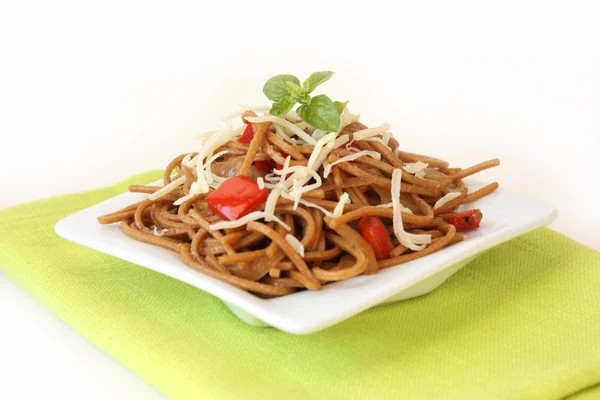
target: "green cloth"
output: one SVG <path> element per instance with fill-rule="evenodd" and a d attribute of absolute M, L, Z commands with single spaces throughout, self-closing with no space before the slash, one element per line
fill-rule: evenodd
<path fill-rule="evenodd" d="M 137 176 L 115 186 L 28 203 L 0 211 L 0 268 L 13 280 L 88 339 L 173 399 L 307 398 L 344 399 L 558 399 L 578 392 L 581 398 L 598 398 L 600 391 L 592 387 L 600 382 L 600 254 L 550 229 L 540 229 L 502 245 L 478 257 L 431 294 L 397 304 L 374 308 L 324 331 L 306 336 L 295 336 L 270 328 L 256 328 L 239 321 L 218 299 L 184 283 L 59 238 L 52 228 L 61 218 L 125 191 L 130 183 L 146 183 L 159 177 L 158 171 Z"/>

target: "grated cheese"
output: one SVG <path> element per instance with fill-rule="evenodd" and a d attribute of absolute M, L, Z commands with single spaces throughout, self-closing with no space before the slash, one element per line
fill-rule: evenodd
<path fill-rule="evenodd" d="M 340 125 L 342 129 L 351 123 L 360 121 L 360 115 L 358 114 L 352 114 L 349 110 L 347 106 L 346 106 L 341 116 L 340 117 Z"/>
<path fill-rule="evenodd" d="M 275 170 L 275 173 L 282 176 L 282 177 L 290 173 L 294 174 L 284 182 L 284 187 L 288 188 L 292 186 L 294 181 L 298 181 L 295 192 L 297 190 L 303 193 L 312 190 L 316 189 L 322 184 L 322 180 L 318 173 L 314 170 L 306 166 L 291 166 L 293 167 L 283 168 L 279 170 Z M 314 178 L 316 182 L 313 184 L 306 186 L 300 186 L 300 178 L 307 181 L 311 179 L 309 178 Z"/>
<path fill-rule="evenodd" d="M 388 146 L 390 138 L 391 138 L 391 132 L 388 131 L 383 134 L 382 139 L 385 145 Z"/>
<path fill-rule="evenodd" d="M 165 233 L 168 232 L 168 229 L 161 229 L 161 231 L 158 231 L 156 226 L 154 226 L 154 235 L 160 237 L 164 236 Z"/>
<path fill-rule="evenodd" d="M 431 235 L 427 234 L 413 234 L 405 231 L 403 227 L 402 217 L 401 214 L 403 205 L 400 202 L 400 194 L 402 171 L 403 170 L 395 168 L 393 172 L 392 177 L 391 192 L 393 207 L 393 226 L 395 235 L 401 244 L 414 251 L 423 250 L 427 244 L 431 243 Z"/>
<path fill-rule="evenodd" d="M 190 193 L 176 200 L 173 204 L 177 206 L 182 204 L 186 201 L 193 197 L 195 195 Z"/>
<path fill-rule="evenodd" d="M 333 213 L 333 217 L 336 218 L 341 217 L 343 214 L 344 207 L 346 204 L 350 204 L 350 201 L 348 193 L 344 192 L 340 197 L 338 204 L 335 207 Z"/>
<path fill-rule="evenodd" d="M 276 135 L 283 140 L 293 145 L 297 145 L 298 144 L 298 140 L 294 138 L 289 136 L 279 125 L 275 125 L 275 127 Z"/>
<path fill-rule="evenodd" d="M 316 129 L 312 134 L 312 136 L 315 140 L 319 140 L 320 139 L 327 134 L 327 132 L 320 130 Z"/>
<path fill-rule="evenodd" d="M 387 123 L 383 123 L 383 124 L 377 127 L 364 129 L 353 133 L 353 138 L 356 140 L 362 140 L 383 134 L 388 131 L 391 127 L 391 125 Z"/>
<path fill-rule="evenodd" d="M 421 161 L 418 161 L 414 163 L 408 163 L 404 165 L 404 170 L 408 173 L 412 174 L 419 178 L 424 178 L 425 174 L 425 173 L 424 169 L 428 167 L 428 163 L 425 163 Z"/>
<path fill-rule="evenodd" d="M 220 131 L 221 130 L 210 130 L 208 131 L 202 132 L 197 134 L 196 137 L 196 138 L 201 139 L 208 137 Z"/>
<path fill-rule="evenodd" d="M 258 219 L 269 221 L 275 221 L 290 230 L 289 226 L 274 215 L 279 196 L 294 201 L 294 208 L 300 204 L 321 210 L 326 216 L 342 215 L 345 204 L 349 203 L 349 195 L 345 192 L 341 197 L 333 212 L 301 198 L 303 194 L 319 188 L 324 183 L 318 172 L 331 151 L 349 142 L 350 137 L 346 134 L 339 136 L 339 132 L 326 132 L 315 129 L 298 118 L 296 113 L 292 111 L 282 117 L 267 114 L 261 117 L 250 117 L 246 118 L 249 123 L 271 122 L 275 128 L 276 135 L 291 145 L 313 145 L 314 147 L 306 166 L 290 166 L 291 159 L 288 155 L 282 168 L 256 180 L 260 189 L 271 189 L 263 211 L 255 211 L 235 221 L 223 221 L 210 225 L 211 230 L 239 227 Z M 228 141 L 234 139 L 241 134 L 245 126 L 233 130 L 231 119 L 242 115 L 245 110 L 260 111 L 269 111 L 267 106 L 241 106 L 241 110 L 222 117 L 228 122 L 222 130 L 205 132 L 199 136 L 206 139 L 195 158 L 186 157 L 184 165 L 191 168 L 195 167 L 198 178 L 191 186 L 189 194 L 177 200 L 176 204 L 180 204 L 198 194 L 207 192 L 212 188 L 216 188 L 226 179 L 212 174 L 211 164 L 226 152 L 220 152 L 213 155 L 214 151 Z M 342 127 L 358 120 L 359 116 L 351 113 L 346 107 L 340 118 Z M 366 151 L 354 154 L 339 162 L 349 161 L 367 155 L 380 159 L 380 153 Z M 314 132 L 312 136 L 306 133 L 306 128 Z"/>
<path fill-rule="evenodd" d="M 187 167 L 191 168 L 196 167 L 197 179 L 197 185 L 193 185 L 190 189 L 190 194 L 194 194 L 207 193 L 215 180 L 211 170 L 203 164 L 204 158 L 208 159 L 207 164 L 210 164 L 213 156 L 213 151 L 225 144 L 227 142 L 234 139 L 242 133 L 244 126 L 242 126 L 234 130 L 230 121 L 228 122 L 224 128 L 211 136 L 202 146 L 196 156 L 187 163 Z M 219 185 L 212 185 L 214 187 Z"/>
<path fill-rule="evenodd" d="M 436 202 L 434 205 L 434 209 L 440 208 L 452 200 L 460 196 L 461 196 L 461 192 L 451 192 L 449 193 L 448 193 L 438 200 Z"/>
<path fill-rule="evenodd" d="M 274 182 L 272 181 L 278 182 L 280 179 L 275 173 L 271 172 L 271 173 L 266 174 L 264 179 L 270 182 Z"/>
<path fill-rule="evenodd" d="M 274 172 L 282 177 L 292 172 L 292 176 L 287 179 L 282 185 L 286 194 L 290 196 L 294 201 L 295 206 L 300 203 L 302 194 L 312 190 L 318 189 L 322 184 L 322 178 L 317 172 L 325 160 L 328 154 L 334 149 L 346 143 L 349 139 L 349 135 L 343 135 L 337 139 L 337 133 L 332 132 L 319 139 L 316 143 L 306 166 L 284 167 L 280 170 Z M 312 178 L 315 180 L 315 183 L 305 186 Z M 291 186 L 293 189 L 291 193 L 287 193 Z"/>
<path fill-rule="evenodd" d="M 315 144 L 315 140 L 309 135 L 305 132 L 299 128 L 293 123 L 283 118 L 276 116 L 267 115 L 262 117 L 250 117 L 246 118 L 247 121 L 253 123 L 270 122 L 281 126 L 287 129 L 302 139 L 309 144 Z"/>
<path fill-rule="evenodd" d="M 265 207 L 264 212 L 266 214 L 265 221 L 272 221 L 276 218 L 274 214 L 277 202 L 283 191 L 283 176 L 278 176 L 275 174 L 279 171 L 275 169 L 273 177 L 275 178 L 270 180 L 278 183 L 274 184 L 267 185 L 272 189 L 265 203 Z M 282 170 L 288 169 L 291 160 L 291 156 L 286 157 Z"/>
<path fill-rule="evenodd" d="M 315 169 L 313 170 L 318 170 L 319 165 L 318 161 L 321 157 L 323 152 L 325 152 L 324 146 L 330 142 L 335 140 L 337 133 L 329 133 L 317 140 L 315 144 L 312 152 L 307 163 L 307 167 Z M 326 154 L 325 157 L 322 157 L 324 161 Z"/>
<path fill-rule="evenodd" d="M 181 162 L 182 165 L 187 165 L 187 164 L 190 160 L 193 153 L 189 153 L 185 155 Z"/>
<path fill-rule="evenodd" d="M 281 170 L 286 170 L 288 169 L 291 162 L 291 157 L 289 154 L 284 161 L 284 163 Z M 285 179 L 285 175 L 280 175 L 279 178 L 279 183 L 283 184 L 283 182 Z M 277 175 L 278 170 L 273 170 L 273 172 Z"/>
<path fill-rule="evenodd" d="M 278 187 L 275 187 L 269 194 L 265 203 L 265 206 L 264 213 L 269 216 L 267 220 L 267 221 L 271 221 L 271 216 L 274 216 L 274 213 L 277 201 L 280 195 L 281 195 L 282 189 Z"/>
<path fill-rule="evenodd" d="M 318 209 L 326 215 L 326 216 L 333 217 L 333 213 L 326 209 L 318 205 L 308 201 L 301 199 L 299 201 L 300 204 L 306 205 L 305 206 Z"/>
<path fill-rule="evenodd" d="M 293 209 L 296 210 L 298 206 L 300 198 L 301 198 L 301 194 L 294 194 L 296 193 L 300 190 L 300 186 L 298 180 L 294 178 L 292 187 L 293 189 L 292 191 L 294 199 Z"/>
<path fill-rule="evenodd" d="M 229 150 L 226 150 L 219 152 L 208 159 L 204 167 L 206 171 L 206 179 L 209 185 L 213 183 L 214 181 L 214 175 L 211 168 L 212 162 L 213 162 L 225 154 L 226 154 L 230 151 Z"/>
<path fill-rule="evenodd" d="M 171 192 L 177 188 L 185 183 L 186 177 L 182 176 L 172 181 L 168 184 L 154 193 L 150 194 L 149 199 L 151 200 L 155 200 Z"/>
<path fill-rule="evenodd" d="M 277 187 L 281 187 L 275 184 L 264 182 L 264 188 L 271 190 Z"/>
<path fill-rule="evenodd" d="M 291 227 L 277 217 L 273 215 L 269 215 L 262 211 L 254 211 L 236 220 L 232 221 L 224 221 L 215 223 L 210 225 L 209 228 L 211 230 L 218 230 L 232 228 L 236 228 L 245 225 L 249 222 L 258 220 L 259 219 L 263 219 L 270 218 L 274 221 L 278 223 L 282 226 L 287 230 L 291 230 Z"/>
<path fill-rule="evenodd" d="M 296 123 L 300 121 L 301 120 L 296 111 L 292 109 L 287 113 L 284 116 L 284 118 L 290 121 L 293 121 L 293 123 Z"/>
<path fill-rule="evenodd" d="M 306 122 L 302 121 L 294 124 L 299 128 L 299 129 L 304 130 L 308 128 L 309 126 Z M 314 128 L 313 129 L 314 131 Z"/>
<path fill-rule="evenodd" d="M 378 205 L 375 207 L 386 208 L 393 208 L 393 202 L 389 202 L 391 203 L 386 203 Z M 410 214 L 412 215 L 413 213 L 411 209 L 403 206 L 401 203 L 401 212 L 405 213 Z"/>
<path fill-rule="evenodd" d="M 302 257 L 304 257 L 304 247 L 300 241 L 297 238 L 290 234 L 287 234 L 285 237 L 286 242 L 293 248 L 295 252 L 299 254 Z"/>
<path fill-rule="evenodd" d="M 243 125 L 235 130 L 233 128 L 231 122 L 228 122 L 224 128 L 216 131 L 209 131 L 210 136 L 206 142 L 202 144 L 201 148 L 197 155 L 188 162 L 187 166 L 191 168 L 195 167 L 197 163 L 207 157 L 208 154 L 224 144 L 228 141 L 233 139 L 242 133 L 245 128 Z"/>
<path fill-rule="evenodd" d="M 326 178 L 328 177 L 332 167 L 340 163 L 352 161 L 364 156 L 369 156 L 375 159 L 380 160 L 381 158 L 381 154 L 375 151 L 363 150 L 364 151 L 359 151 L 355 153 L 341 158 L 335 161 L 330 163 L 324 168 L 323 177 Z"/>
<path fill-rule="evenodd" d="M 331 151 L 343 145 L 349 141 L 349 135 L 343 135 L 337 138 L 336 139 L 337 133 L 332 132 L 319 139 L 315 145 L 312 153 L 307 163 L 307 166 L 315 171 L 319 169 Z M 330 142 L 333 145 L 329 146 Z"/>
<path fill-rule="evenodd" d="M 357 152 L 361 151 L 361 150 L 355 147 L 352 147 L 352 145 L 354 142 L 354 140 L 352 140 L 344 146 L 346 150 L 352 151 L 353 152 Z"/>

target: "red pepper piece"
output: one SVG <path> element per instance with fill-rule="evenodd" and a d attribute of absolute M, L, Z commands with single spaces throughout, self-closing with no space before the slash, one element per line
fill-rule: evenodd
<path fill-rule="evenodd" d="M 475 229 L 479 227 L 483 216 L 481 211 L 478 209 L 473 209 L 458 213 L 448 217 L 448 222 L 453 225 L 458 229 L 462 230 L 466 230 Z"/>
<path fill-rule="evenodd" d="M 247 177 L 239 176 L 228 179 L 224 182 L 213 192 L 206 197 L 209 209 L 215 214 L 228 221 L 236 220 L 256 210 L 259 206 L 265 202 L 268 196 L 267 189 L 259 189 L 256 181 Z"/>
<path fill-rule="evenodd" d="M 386 259 L 390 257 L 390 253 L 393 249 L 391 240 L 388 231 L 378 217 L 370 216 L 365 216 L 360 218 L 358 225 L 361 234 L 373 249 L 377 260 Z"/>
<path fill-rule="evenodd" d="M 242 135 L 238 138 L 238 142 L 240 143 L 249 144 L 253 138 L 254 136 L 254 130 L 252 126 L 252 124 L 248 124 L 245 129 Z"/>
<path fill-rule="evenodd" d="M 268 173 L 272 171 L 274 169 L 276 164 L 271 160 L 266 160 L 268 161 L 255 161 L 254 164 L 257 169 L 262 172 Z"/>

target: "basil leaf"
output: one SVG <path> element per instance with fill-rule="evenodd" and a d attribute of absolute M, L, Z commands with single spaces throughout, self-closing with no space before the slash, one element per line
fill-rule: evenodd
<path fill-rule="evenodd" d="M 281 98 L 279 102 L 273 103 L 272 107 L 269 112 L 271 115 L 278 116 L 285 114 L 291 110 L 296 103 L 296 99 L 289 95 L 288 95 Z"/>
<path fill-rule="evenodd" d="M 294 95 L 298 97 L 302 94 L 306 93 L 306 90 L 301 87 L 298 83 L 291 81 L 286 81 L 285 84 L 287 90 L 290 95 Z"/>
<path fill-rule="evenodd" d="M 311 97 L 308 93 L 307 89 L 300 86 L 295 83 L 287 81 L 286 85 L 290 94 L 298 103 L 302 104 L 311 105 Z"/>
<path fill-rule="evenodd" d="M 340 115 L 341 115 L 349 101 L 342 102 L 336 101 L 334 101 L 334 105 L 336 108 L 339 116 Z"/>
<path fill-rule="evenodd" d="M 266 82 L 263 88 L 263 93 L 271 100 L 276 102 L 280 100 L 285 96 L 289 94 L 289 91 L 286 82 L 292 82 L 299 86 L 300 83 L 297 77 L 290 75 L 282 74 L 284 75 L 278 75 L 271 78 Z"/>
<path fill-rule="evenodd" d="M 319 72 L 315 72 L 310 75 L 308 79 L 303 82 L 303 87 L 308 90 L 308 93 L 310 93 L 320 85 L 328 80 L 333 76 L 334 72 L 330 71 L 323 71 Z"/>
<path fill-rule="evenodd" d="M 339 115 L 335 106 L 331 99 L 325 95 L 319 95 L 312 98 L 310 105 L 302 104 L 296 111 L 299 117 L 305 122 L 317 129 L 327 132 L 331 132 L 338 131 L 340 127 L 340 120 Z"/>
<path fill-rule="evenodd" d="M 311 96 L 307 94 L 306 94 L 297 100 L 298 103 L 306 105 L 310 105 L 312 100 Z"/>

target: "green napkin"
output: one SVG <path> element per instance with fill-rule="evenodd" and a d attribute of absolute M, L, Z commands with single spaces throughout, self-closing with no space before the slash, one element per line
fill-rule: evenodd
<path fill-rule="evenodd" d="M 184 283 L 59 238 L 52 229 L 59 219 L 124 191 L 130 183 L 149 183 L 161 174 L 154 172 L 137 176 L 112 187 L 36 201 L 0 211 L 0 268 L 45 306 L 101 348 L 173 399 L 213 398 L 220 399 L 322 398 L 331 399 L 555 399 L 576 394 L 582 398 L 599 398 L 600 366 L 600 254 L 549 229 L 540 229 L 484 253 L 428 296 L 373 309 L 324 331 L 309 336 L 295 336 L 270 328 L 256 328 L 239 321 L 218 299 Z"/>

